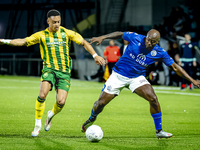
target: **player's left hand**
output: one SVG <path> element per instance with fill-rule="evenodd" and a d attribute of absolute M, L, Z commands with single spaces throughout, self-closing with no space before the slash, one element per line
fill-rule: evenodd
<path fill-rule="evenodd" d="M 198 87 L 200 90 L 200 80 L 195 80 L 193 83 L 193 85 Z"/>
<path fill-rule="evenodd" d="M 99 56 L 96 56 L 94 59 L 96 64 L 99 65 L 105 65 L 106 64 L 105 59 Z"/>

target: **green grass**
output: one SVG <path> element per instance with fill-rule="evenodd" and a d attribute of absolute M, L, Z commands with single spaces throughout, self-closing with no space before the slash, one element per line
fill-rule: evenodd
<path fill-rule="evenodd" d="M 72 85 L 64 109 L 53 119 L 53 123 L 50 131 L 48 132 L 41 130 L 39 137 L 35 138 L 31 138 L 31 133 L 34 127 L 34 113 L 35 101 L 39 93 L 40 82 L 40 78 L 34 77 L 0 76 L 0 150 L 8 149 L 27 150 L 35 149 L 40 150 L 58 149 L 73 150 L 132 150 L 136 149 L 157 150 L 180 150 L 195 150 L 199 149 L 200 145 L 200 90 L 196 89 L 192 91 L 169 90 L 157 89 L 155 90 L 162 108 L 163 118 L 163 128 L 165 131 L 173 133 L 173 137 L 169 139 L 156 139 L 155 132 L 154 123 L 149 111 L 149 103 L 128 90 L 124 89 L 118 97 L 117 97 L 105 107 L 104 111 L 99 115 L 95 123 L 103 129 L 104 135 L 103 139 L 97 143 L 92 143 L 87 140 L 84 134 L 80 131 L 82 123 L 90 116 L 90 112 L 94 102 L 98 99 L 103 83 L 87 82 L 86 81 L 72 80 L 71 85 Z M 54 90 L 47 95 L 46 106 L 42 122 L 44 124 L 46 119 L 47 111 L 51 109 L 55 101 L 56 94 Z"/>

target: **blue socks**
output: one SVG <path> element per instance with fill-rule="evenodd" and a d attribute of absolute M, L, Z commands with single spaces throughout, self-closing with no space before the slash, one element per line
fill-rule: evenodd
<path fill-rule="evenodd" d="M 98 114 L 95 114 L 95 113 L 92 108 L 90 119 L 89 117 L 90 121 L 94 122 L 92 121 L 95 121 Z"/>
<path fill-rule="evenodd" d="M 152 118 L 153 117 L 156 130 L 161 130 L 162 128 L 162 123 L 161 116 L 162 118 L 162 113 L 160 112 L 161 113 L 151 114 Z"/>
<path fill-rule="evenodd" d="M 162 130 L 162 113 L 160 112 L 161 113 L 151 114 L 152 118 L 153 117 L 156 130 Z M 95 113 L 92 108 L 90 119 L 89 117 L 90 121 L 94 122 L 92 121 L 95 121 L 98 114 L 95 114 Z"/>

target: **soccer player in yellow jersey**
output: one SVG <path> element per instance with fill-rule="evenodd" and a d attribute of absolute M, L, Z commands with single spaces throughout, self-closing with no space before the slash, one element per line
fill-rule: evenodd
<path fill-rule="evenodd" d="M 55 87 L 56 91 L 56 102 L 53 107 L 52 110 L 48 111 L 47 116 L 46 122 L 44 127 L 45 131 L 49 131 L 52 122 L 52 118 L 61 111 L 65 103 L 68 93 L 70 86 L 70 78 L 72 65 L 72 61 L 69 55 L 70 46 L 71 40 L 78 44 L 83 46 L 93 57 L 97 65 L 104 65 L 105 61 L 102 57 L 98 56 L 94 50 L 88 42 L 83 39 L 81 35 L 73 31 L 67 29 L 61 26 L 60 27 L 61 21 L 61 16 L 59 11 L 52 9 L 47 14 L 47 22 L 50 26 L 43 31 L 37 32 L 29 37 L 22 39 L 15 39 L 11 40 L 7 39 L 0 39 L 0 45 L 7 44 L 13 46 L 30 46 L 39 43 L 40 47 L 41 58 L 43 59 L 43 68 L 42 72 L 40 90 L 38 98 L 36 99 L 35 108 L 35 127 L 31 134 L 33 137 L 37 137 L 41 129 L 41 121 L 45 107 L 45 100 L 49 91 L 51 91 L 53 86 Z"/>

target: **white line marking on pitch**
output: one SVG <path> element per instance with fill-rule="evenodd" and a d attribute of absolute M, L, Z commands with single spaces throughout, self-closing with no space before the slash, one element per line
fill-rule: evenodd
<path fill-rule="evenodd" d="M 154 92 L 158 93 L 162 93 L 173 94 L 186 95 L 196 96 L 200 96 L 200 94 L 190 93 L 177 92 L 165 91 L 157 91 L 157 90 Z"/>

